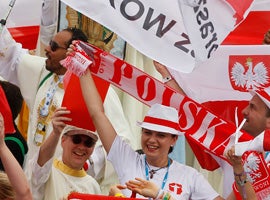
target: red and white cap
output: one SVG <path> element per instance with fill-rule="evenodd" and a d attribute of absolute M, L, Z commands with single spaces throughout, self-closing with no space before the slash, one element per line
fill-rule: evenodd
<path fill-rule="evenodd" d="M 251 94 L 253 95 L 257 94 L 261 99 L 267 106 L 269 109 L 270 107 L 270 87 L 266 87 L 266 88 L 254 91 L 250 91 Z"/>
<path fill-rule="evenodd" d="M 182 131 L 181 133 L 180 131 L 178 121 L 179 120 L 178 113 L 176 109 L 172 107 L 166 106 L 159 104 L 153 104 L 145 116 L 143 122 L 137 122 L 138 126 L 147 129 L 160 132 L 168 133 L 176 135 L 183 135 Z"/>

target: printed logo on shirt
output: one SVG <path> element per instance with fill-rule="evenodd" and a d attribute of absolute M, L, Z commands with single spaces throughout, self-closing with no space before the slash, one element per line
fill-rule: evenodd
<path fill-rule="evenodd" d="M 180 195 L 182 192 L 182 185 L 177 183 L 170 183 L 169 186 L 169 190 L 178 195 Z"/>

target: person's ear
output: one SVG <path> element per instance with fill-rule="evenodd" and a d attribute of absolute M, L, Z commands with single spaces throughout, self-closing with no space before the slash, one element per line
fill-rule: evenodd
<path fill-rule="evenodd" d="M 266 122 L 266 129 L 270 129 L 270 117 L 267 117 Z"/>
<path fill-rule="evenodd" d="M 176 143 L 178 138 L 178 135 L 176 135 L 173 137 L 174 141 L 172 145 L 175 146 Z"/>

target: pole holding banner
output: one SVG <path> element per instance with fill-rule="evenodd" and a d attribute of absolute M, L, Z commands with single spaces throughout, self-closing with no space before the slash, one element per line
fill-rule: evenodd
<path fill-rule="evenodd" d="M 9 16 L 14 5 L 16 0 L 11 0 L 9 4 L 9 9 L 7 13 L 5 18 L 1 19 L 0 22 L 1 26 L 0 27 L 0 34 L 2 32 L 3 26 L 7 25 L 6 24 L 6 22 Z"/>

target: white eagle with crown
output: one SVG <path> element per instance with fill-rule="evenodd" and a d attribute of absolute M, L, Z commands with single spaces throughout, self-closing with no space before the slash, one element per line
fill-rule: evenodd
<path fill-rule="evenodd" d="M 268 83 L 268 78 L 269 78 L 267 69 L 263 62 L 260 62 L 253 67 L 253 65 L 252 58 L 247 58 L 246 65 L 248 68 L 246 71 L 245 68 L 241 63 L 237 62 L 233 65 L 231 73 L 231 80 L 234 81 L 236 86 L 244 88 L 248 90 L 256 90 L 262 87 L 267 83 Z"/>

